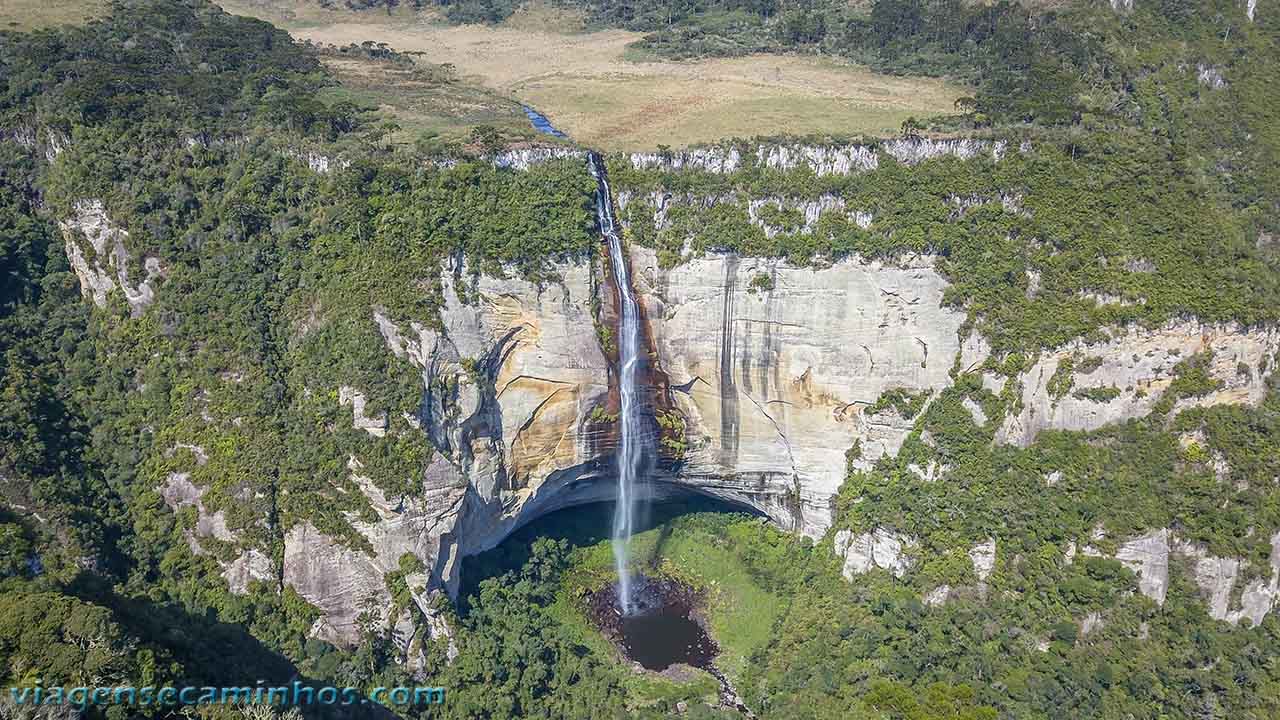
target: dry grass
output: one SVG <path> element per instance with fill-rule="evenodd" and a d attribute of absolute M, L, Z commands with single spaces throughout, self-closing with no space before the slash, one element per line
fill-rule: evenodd
<path fill-rule="evenodd" d="M 68 24 L 78 25 L 105 13 L 107 6 L 107 0 L 0 0 L 0 30 L 9 29 L 22 31 Z"/>
<path fill-rule="evenodd" d="M 402 128 L 392 136 L 396 141 L 411 142 L 425 133 L 434 133 L 446 138 L 465 140 L 474 126 L 480 124 L 494 125 L 512 135 L 531 132 L 528 121 L 518 104 L 487 89 L 467 82 L 443 82 L 424 71 L 360 57 L 337 57 L 327 54 L 322 60 L 339 81 L 341 86 L 325 91 L 332 100 L 352 100 L 364 106 L 374 106 Z"/>
<path fill-rule="evenodd" d="M 392 13 L 324 10 L 305 0 L 228 0 L 223 4 L 231 11 L 257 15 L 287 28 L 297 37 L 338 46 L 366 40 L 382 41 L 399 50 L 421 52 L 425 62 L 455 64 L 465 78 L 537 108 L 577 141 L 609 150 L 651 149 L 661 144 L 677 147 L 735 136 L 817 133 L 879 135 L 897 132 L 904 118 L 950 112 L 962 89 L 940 80 L 886 76 L 826 58 L 769 55 L 687 62 L 629 59 L 626 47 L 640 35 L 619 30 L 584 33 L 581 16 L 533 4 L 502 26 L 447 26 L 433 16 L 400 9 Z"/>

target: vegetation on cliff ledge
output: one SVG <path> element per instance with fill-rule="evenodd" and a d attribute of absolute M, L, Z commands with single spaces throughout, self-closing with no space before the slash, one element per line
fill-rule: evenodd
<path fill-rule="evenodd" d="M 481 271 L 555 283 L 555 261 L 593 253 L 592 181 L 578 161 L 553 161 L 516 173 L 465 153 L 441 163 L 434 144 L 399 145 L 396 126 L 338 90 L 314 53 L 266 23 L 229 16 L 202 0 L 116 1 L 107 16 L 84 27 L 0 35 L 0 479 L 0 675 L 11 684 L 238 684 L 303 678 L 363 688 L 429 682 L 447 687 L 450 701 L 420 717 L 663 717 L 685 701 L 691 717 L 725 717 L 708 705 L 706 677 L 687 685 L 635 679 L 575 616 L 574 593 L 608 576 L 597 550 L 548 539 L 530 542 L 451 610 L 459 655 L 420 634 L 405 644 L 371 612 L 360 617 L 361 643 L 343 650 L 313 636 L 320 612 L 283 581 L 285 533 L 306 523 L 360 553 L 370 549 L 354 523 L 374 516 L 349 467 L 351 460 L 388 499 L 420 495 L 436 451 L 411 420 L 421 400 L 420 371 L 388 352 L 371 314 L 375 305 L 399 326 L 436 324 L 448 281 L 467 299 Z M 1118 16 L 1097 3 L 1043 16 L 1006 3 L 990 6 L 876 0 L 867 19 L 842 5 L 592 4 L 593 18 L 653 32 L 645 45 L 673 55 L 822 47 L 902 72 L 944 72 L 975 81 L 975 96 L 937 126 L 1011 140 L 1004 158 L 897 163 L 883 154 L 877 170 L 840 177 L 748 166 L 732 174 L 644 171 L 612 158 L 615 187 L 631 192 L 628 235 L 674 265 L 692 253 L 731 251 L 817 265 L 853 255 L 890 261 L 927 252 L 952 283 L 946 298 L 997 351 L 991 369 L 1015 376 L 1032 352 L 1126 323 L 1156 323 L 1185 316 L 1250 324 L 1280 321 L 1280 275 L 1273 241 L 1278 226 L 1277 17 L 1264 11 L 1250 24 L 1233 2 L 1158 3 Z M 1213 391 L 1203 355 L 1182 364 L 1156 415 L 1089 433 L 1045 432 L 1026 449 L 995 444 L 994 428 L 1018 401 L 957 367 L 953 386 L 930 396 L 888 392 L 876 405 L 915 422 L 900 454 L 849 474 L 837 500 L 837 528 L 860 532 L 888 526 L 915 538 L 922 562 L 900 579 L 880 570 L 846 583 L 829 549 L 735 515 L 687 515 L 651 535 L 654 566 L 733 597 L 710 622 L 747 704 L 762 718 L 968 719 L 1057 717 L 1278 717 L 1280 617 L 1236 628 L 1209 617 L 1186 568 L 1175 568 L 1163 607 L 1136 593 L 1133 573 L 1107 557 L 1066 558 L 1067 543 L 1102 524 L 1112 537 L 1167 526 L 1219 556 L 1247 559 L 1242 580 L 1268 566 L 1267 531 L 1280 527 L 1280 401 L 1173 412 L 1172 400 Z M 101 308 L 84 298 L 58 222 L 79 218 L 95 199 L 113 228 L 129 232 L 125 257 L 80 241 L 85 258 L 139 281 L 155 268 L 156 297 L 138 308 L 113 291 Z M 424 569 L 408 559 L 385 578 L 396 609 L 416 612 L 407 578 Z M 1002 560 L 980 584 L 965 549 L 998 535 Z M 239 594 L 230 591 L 222 562 L 253 552 L 262 562 Z M 872 220 L 827 211 L 809 228 L 797 206 L 832 196 Z M 709 209 L 677 201 L 660 227 L 645 194 L 718 198 Z M 383 435 L 354 428 L 344 385 L 357 387 Z M 458 19 L 500 17 L 507 5 L 469 1 L 450 5 Z M 668 450 L 683 453 L 681 418 L 662 417 Z M 747 197 L 777 199 L 760 217 L 776 234 L 751 221 Z M 198 505 L 226 526 L 197 537 Z M 920 599 L 943 584 L 956 591 L 938 608 Z M 946 467 L 946 482 L 924 479 L 913 467 Z M 486 147 L 502 140 L 482 128 L 474 137 Z M 113 707 L 106 717 L 136 717 L 139 709 Z M 1060 380 L 1057 395 L 1084 392 Z"/>

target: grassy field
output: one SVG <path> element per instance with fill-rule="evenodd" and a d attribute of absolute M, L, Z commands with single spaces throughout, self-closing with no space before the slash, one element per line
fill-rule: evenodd
<path fill-rule="evenodd" d="M 0 0 L 0 30 L 26 30 L 68 24 L 82 24 L 88 19 L 104 13 L 107 7 L 107 0 Z"/>
<path fill-rule="evenodd" d="M 227 0 L 222 4 L 230 11 L 260 16 L 290 30 L 297 37 L 339 46 L 369 40 L 384 42 L 397 50 L 417 52 L 425 63 L 453 63 L 466 79 L 539 109 L 577 141 L 607 150 L 653 149 L 660 144 L 678 147 L 736 136 L 817 133 L 879 135 L 897 133 L 904 118 L 950 112 L 964 89 L 940 80 L 886 76 L 828 58 L 767 55 L 685 62 L 649 59 L 627 48 L 640 34 L 617 30 L 582 32 L 581 16 L 534 5 L 500 26 L 448 26 L 429 13 L 325 10 L 303 0 Z"/>
<path fill-rule="evenodd" d="M 433 135 L 450 140 L 466 140 L 475 125 L 486 124 L 500 128 L 507 137 L 523 135 L 532 137 L 534 133 L 519 104 L 473 82 L 442 80 L 440 70 L 428 71 L 420 65 L 410 67 L 360 56 L 341 56 L 336 53 L 324 53 L 322 61 L 341 83 L 325 92 L 330 101 L 344 100 L 375 108 L 401 128 L 391 136 L 394 141 L 411 143 L 425 136 Z"/>
<path fill-rule="evenodd" d="M 337 95 L 379 106 L 404 129 L 405 138 L 422 131 L 461 136 L 469 126 L 485 123 L 513 130 L 523 122 L 515 105 L 522 102 L 538 108 L 576 141 L 606 150 L 644 150 L 663 145 L 679 147 L 734 137 L 787 134 L 883 135 L 896 133 L 905 118 L 949 112 L 963 89 L 940 80 L 885 76 L 828 58 L 768 55 L 684 62 L 656 60 L 626 47 L 641 36 L 621 30 L 585 32 L 581 14 L 533 3 L 500 26 L 449 26 L 434 14 L 401 7 L 390 12 L 327 10 L 311 0 L 222 0 L 228 12 L 257 16 L 287 29 L 296 37 L 338 47 L 370 40 L 416 54 L 425 65 L 454 64 L 462 81 L 450 87 L 428 87 L 402 68 L 350 61 L 327 61 L 346 87 Z M 4 0 L 0 5 L 0 28 L 23 29 L 80 22 L 105 10 L 107 0 Z"/>

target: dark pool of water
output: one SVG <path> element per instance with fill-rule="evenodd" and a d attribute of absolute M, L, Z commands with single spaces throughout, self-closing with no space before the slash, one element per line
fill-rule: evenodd
<path fill-rule="evenodd" d="M 619 647 L 627 658 L 650 670 L 661 671 L 678 664 L 710 669 L 719 649 L 695 616 L 703 598 L 687 586 L 669 579 L 656 579 L 637 574 L 633 578 L 633 601 L 635 608 L 631 615 L 621 615 L 616 596 L 616 586 L 606 587 L 592 596 L 590 603 L 596 622 Z"/>
<path fill-rule="evenodd" d="M 681 663 L 696 667 L 707 667 L 716 654 L 716 648 L 700 624 L 689 617 L 687 609 L 668 605 L 642 615 L 633 615 L 621 618 L 618 627 L 621 643 L 627 656 L 649 670 L 661 671 L 675 664 Z"/>

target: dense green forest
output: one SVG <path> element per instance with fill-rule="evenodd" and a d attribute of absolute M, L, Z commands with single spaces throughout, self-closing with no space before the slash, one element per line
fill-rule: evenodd
<path fill-rule="evenodd" d="M 477 128 L 471 148 L 396 145 L 378 113 L 329 94 L 334 82 L 311 51 L 264 22 L 226 15 L 204 0 L 126 0 L 87 27 L 0 34 L 0 669 L 8 684 L 156 683 L 241 685 L 246 677 L 372 686 L 427 683 L 448 688 L 448 701 L 420 717 L 497 718 L 667 717 L 683 701 L 691 718 L 725 718 L 706 676 L 685 684 L 638 680 L 582 622 L 582 596 L 608 579 L 598 528 L 537 539 L 531 530 L 468 569 L 474 579 L 445 614 L 455 626 L 458 656 L 432 642 L 415 676 L 388 631 L 368 623 L 358 647 L 341 649 L 309 635 L 320 611 L 282 582 L 283 534 L 304 520 L 361 552 L 369 548 L 351 519 L 370 515 L 344 464 L 358 452 L 372 481 L 389 496 L 418 492 L 434 449 L 403 417 L 422 401 L 419 370 L 389 354 L 366 314 L 375 301 L 396 321 L 437 316 L 443 266 L 464 290 L 480 271 L 554 283 L 554 261 L 594 254 L 593 182 L 579 161 L 553 161 L 513 173 L 478 156 L 502 146 L 492 129 Z M 611 157 L 614 186 L 636 193 L 771 196 L 798 203 L 832 193 L 876 217 L 869 229 L 833 215 L 801 233 L 794 212 L 770 217 L 784 231 L 767 237 L 737 201 L 706 211 L 677 205 L 661 230 L 641 199 L 627 206 L 628 237 L 671 264 L 718 249 L 818 265 L 851 254 L 885 258 L 931 252 L 952 284 L 947 298 L 994 347 L 990 372 L 1015 376 L 1037 351 L 1117 325 L 1185 317 L 1256 324 L 1280 321 L 1280 263 L 1271 239 L 1280 227 L 1280 106 L 1270 85 L 1280 70 L 1280 19 L 1261 12 L 1252 24 L 1235 3 L 1163 1 L 1121 15 L 1096 2 L 1045 13 L 1015 5 L 878 0 L 862 10 L 835 3 L 645 2 L 587 4 L 593 23 L 644 30 L 649 50 L 675 56 L 795 50 L 837 53 L 887 71 L 952 75 L 974 84 L 974 100 L 933 126 L 1010 142 L 1002 160 L 885 162 L 874 172 L 833 178 L 749 166 L 733 174 L 642 171 Z M 957 368 L 953 386 L 933 398 L 886 394 L 876 409 L 896 408 L 915 425 L 900 455 L 849 475 L 836 503 L 837 527 L 859 531 L 889 525 L 915 536 L 933 559 L 900 580 L 881 570 L 848 584 L 824 540 L 816 544 L 736 514 L 696 512 L 662 519 L 672 538 L 697 538 L 704 564 L 684 571 L 653 549 L 653 570 L 744 596 L 770 611 L 743 619 L 724 644 L 743 660 L 732 678 L 757 717 L 904 720 L 1079 717 L 1264 718 L 1280 716 L 1280 618 L 1235 628 L 1211 619 L 1182 567 L 1162 609 L 1136 592 L 1133 573 L 1105 557 L 1062 562 L 1063 544 L 1103 521 L 1117 534 L 1170 525 L 1215 553 L 1266 563 L 1264 528 L 1279 527 L 1280 389 L 1257 408 L 1229 406 L 1158 415 L 1090 433 L 1045 432 L 1028 448 L 999 447 L 961 404 L 968 399 L 998 419 L 1015 403 Z M 147 257 L 162 262 L 163 291 L 139 314 L 114 292 L 102 308 L 83 298 L 58 222 L 78 215 L 83 198 L 101 198 L 107 217 L 130 232 L 129 272 L 142 278 Z M 194 508 L 171 512 L 158 490 L 170 472 L 186 471 L 210 511 L 222 511 L 237 540 L 189 543 Z M 357 384 L 392 419 L 385 438 L 355 430 L 337 397 L 341 383 Z M 230 593 L 218 563 L 251 549 L 268 557 L 273 576 Z M 979 592 L 963 549 L 999 530 L 1005 562 Z M 1224 505 L 1206 450 L 1179 442 L 1194 431 L 1228 460 L 1238 488 Z M 455 21 L 499 21 L 513 5 L 469 0 L 445 7 Z M 907 467 L 936 460 L 953 468 L 947 483 L 924 482 Z M 942 608 L 926 608 L 920 596 L 943 582 L 961 590 Z M 1196 362 L 1186 361 L 1177 391 L 1199 393 Z M 1077 620 L 1103 612 L 1107 624 L 1083 637 Z M 1111 294 L 1128 302 L 1098 305 L 1081 293 Z M 1197 78 L 1200 64 L 1219 74 L 1222 86 Z M 203 708 L 201 717 L 238 717 L 236 710 Z M 1064 473 L 1053 488 L 1038 480 L 1051 470 Z M 959 213 L 947 198 L 979 198 Z M 107 717 L 137 717 L 139 710 L 115 707 Z"/>
<path fill-rule="evenodd" d="M 440 289 L 419 283 L 453 261 L 463 282 L 483 269 L 547 279 L 551 259 L 590 251 L 593 183 L 579 163 L 552 163 L 521 174 L 466 160 L 443 170 L 395 152 L 377 118 L 350 103 L 326 104 L 321 91 L 332 83 L 311 52 L 272 26 L 195 2 L 117 2 L 110 17 L 82 27 L 0 36 L 0 231 L 4 261 L 0 430 L 4 561 L 0 651 L 10 681 L 81 684 L 94 680 L 236 685 L 248 675 L 283 682 L 296 674 L 369 688 L 386 640 L 371 638 L 362 655 L 342 656 L 306 635 L 317 611 L 275 579 L 231 595 L 216 561 L 252 547 L 269 557 L 279 573 L 282 533 L 302 519 L 360 547 L 345 513 L 369 510 L 332 502 L 352 483 L 336 459 L 358 447 L 375 482 L 398 491 L 430 460 L 430 445 L 404 427 L 378 440 L 338 424 L 337 378 L 359 377 L 374 404 L 415 410 L 421 389 L 384 354 L 375 327 L 351 333 L 352 317 L 367 319 L 369 297 L 381 298 L 392 316 L 430 317 Z M 83 299 L 54 219 L 72 216 L 83 197 L 101 198 L 112 220 L 128 228 L 137 276 L 144 257 L 162 257 L 166 292 L 140 317 L 116 293 L 102 311 Z M 190 466 L 207 507 L 222 511 L 242 547 L 212 541 L 196 556 L 184 537 L 195 515 L 170 512 L 157 489 L 170 471 Z M 308 156 L 352 157 L 341 172 L 326 176 L 308 168 Z M 210 451 L 200 463 L 166 448 L 198 446 Z M 112 708 L 111 717 L 132 717 L 135 710 Z"/>

